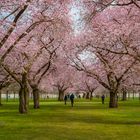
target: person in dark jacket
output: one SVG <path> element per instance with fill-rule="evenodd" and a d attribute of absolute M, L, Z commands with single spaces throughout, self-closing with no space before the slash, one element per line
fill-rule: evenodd
<path fill-rule="evenodd" d="M 68 97 L 66 94 L 64 97 L 64 101 L 65 105 L 66 105 Z"/>
<path fill-rule="evenodd" d="M 70 96 L 71 105 L 73 108 L 74 100 L 74 96 L 73 92 Z"/>
<path fill-rule="evenodd" d="M 105 96 L 103 95 L 101 96 L 102 102 L 102 104 L 104 104 Z"/>

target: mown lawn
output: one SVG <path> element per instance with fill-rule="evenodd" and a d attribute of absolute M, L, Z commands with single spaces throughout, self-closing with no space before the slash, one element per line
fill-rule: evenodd
<path fill-rule="evenodd" d="M 8 101 L 10 102 L 3 102 L 3 106 L 0 107 L 0 140 L 140 140 L 140 103 L 138 99 L 134 100 L 125 101 L 125 102 L 120 101 L 118 109 L 108 109 L 108 105 L 107 101 L 103 106 L 100 101 L 96 99 L 92 101 L 84 100 L 79 101 L 79 100 L 75 102 L 75 105 L 72 109 L 69 102 L 65 107 L 63 102 L 58 102 L 54 100 L 42 101 L 41 104 L 41 109 L 37 110 L 32 109 L 32 104 L 31 102 L 29 113 L 26 115 L 20 115 L 18 112 L 18 102 Z"/>

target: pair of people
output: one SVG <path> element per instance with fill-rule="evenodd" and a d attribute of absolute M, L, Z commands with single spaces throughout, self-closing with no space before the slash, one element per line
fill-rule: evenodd
<path fill-rule="evenodd" d="M 73 107 L 74 101 L 74 94 L 73 93 L 69 96 L 71 103 L 72 108 Z M 68 99 L 68 95 L 65 95 L 64 98 L 65 106 Z"/>

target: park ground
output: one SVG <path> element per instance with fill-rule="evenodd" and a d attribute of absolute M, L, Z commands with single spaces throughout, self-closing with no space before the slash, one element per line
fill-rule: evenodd
<path fill-rule="evenodd" d="M 30 106 L 29 113 L 22 115 L 18 113 L 18 102 L 10 101 L 7 102 L 3 101 L 3 105 L 0 108 L 0 140 L 140 140 L 140 101 L 137 99 L 133 100 L 131 99 L 127 101 L 119 101 L 119 107 L 116 109 L 108 109 L 108 101 L 102 106 L 100 99 L 93 99 L 92 101 L 84 100 L 75 100 L 75 105 L 72 109 L 69 102 L 65 107 L 63 102 L 58 102 L 58 101 L 50 99 L 46 101 L 41 101 L 41 108 L 35 111 L 31 101 Z"/>

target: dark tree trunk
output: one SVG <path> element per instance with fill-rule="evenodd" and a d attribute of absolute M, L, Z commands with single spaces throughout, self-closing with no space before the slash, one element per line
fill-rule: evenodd
<path fill-rule="evenodd" d="M 122 101 L 126 101 L 127 99 L 127 92 L 125 91 L 123 91 Z"/>
<path fill-rule="evenodd" d="M 8 103 L 8 95 L 9 97 L 8 91 L 6 91 L 6 100 Z"/>
<path fill-rule="evenodd" d="M 85 98 L 85 94 L 86 95 L 84 92 L 82 97 Z"/>
<path fill-rule="evenodd" d="M 20 86 L 19 97 L 19 113 L 23 114 L 28 112 L 29 100 L 29 93 L 27 83 L 26 74 L 23 74 L 22 77 L 22 82 Z"/>
<path fill-rule="evenodd" d="M 109 108 L 117 108 L 118 106 L 117 96 L 117 92 L 114 92 L 110 91 L 110 97 Z"/>
<path fill-rule="evenodd" d="M 90 99 L 90 93 L 88 91 L 86 94 L 86 99 Z"/>
<path fill-rule="evenodd" d="M 59 91 L 58 101 L 63 101 L 64 96 L 64 92 L 63 91 Z"/>
<path fill-rule="evenodd" d="M 21 87 L 19 93 L 19 111 L 21 114 L 29 112 L 28 111 L 28 89 L 25 87 Z"/>
<path fill-rule="evenodd" d="M 90 100 L 92 100 L 93 96 L 91 92 L 90 95 Z"/>
<path fill-rule="evenodd" d="M 15 98 L 16 94 L 14 91 L 14 102 L 16 98 L 16 96 Z"/>
<path fill-rule="evenodd" d="M 35 86 L 31 89 L 33 89 L 33 99 L 34 105 L 34 109 L 39 109 L 40 108 L 39 101 L 39 91 L 37 87 L 38 86 Z"/>

